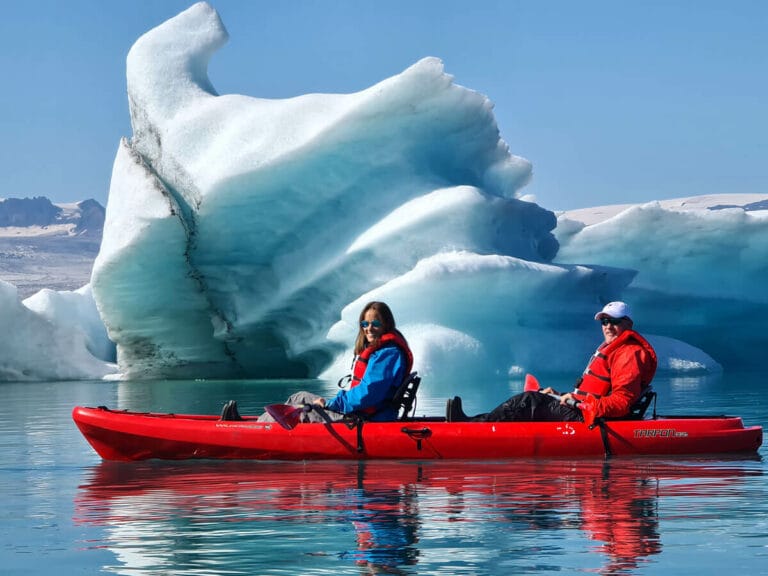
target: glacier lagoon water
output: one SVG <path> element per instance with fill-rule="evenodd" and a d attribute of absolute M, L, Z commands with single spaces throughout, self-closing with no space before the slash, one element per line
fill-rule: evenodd
<path fill-rule="evenodd" d="M 80 436 L 69 415 L 74 404 L 176 412 L 218 412 L 226 399 L 237 399 L 242 412 L 251 413 L 301 387 L 332 394 L 335 383 L 316 381 L 222 381 L 1 383 L 0 495 L 4 503 L 0 528 L 0 564 L 6 574 L 60 573 L 153 575 L 180 574 L 497 574 L 501 573 L 718 574 L 737 568 L 743 574 L 768 574 L 768 471 L 765 446 L 755 458 L 640 459 L 593 461 L 314 463 L 231 462 L 103 463 Z M 747 424 L 768 425 L 768 406 L 762 374 L 725 374 L 712 377 L 656 378 L 659 413 L 728 413 L 741 415 Z M 465 400 L 469 411 L 482 410 L 523 384 L 519 382 L 500 382 Z M 441 414 L 448 391 L 433 391 L 427 381 L 417 413 Z M 550 383 L 566 388 L 566 380 Z"/>

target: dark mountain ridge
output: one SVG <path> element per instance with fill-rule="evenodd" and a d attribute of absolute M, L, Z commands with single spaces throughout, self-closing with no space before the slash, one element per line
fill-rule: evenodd
<path fill-rule="evenodd" d="M 0 200 L 0 279 L 15 285 L 21 298 L 26 298 L 44 288 L 60 291 L 77 289 L 89 283 L 93 263 L 99 251 L 104 226 L 105 210 L 96 200 L 90 199 L 74 203 L 54 203 L 45 197 L 11 198 Z"/>
<path fill-rule="evenodd" d="M 25 198 L 11 198 L 0 200 L 0 227 L 43 227 L 65 225 L 72 225 L 72 231 L 76 234 L 102 234 L 105 214 L 105 209 L 96 200 L 90 199 L 72 204 L 55 204 L 45 197 Z"/>

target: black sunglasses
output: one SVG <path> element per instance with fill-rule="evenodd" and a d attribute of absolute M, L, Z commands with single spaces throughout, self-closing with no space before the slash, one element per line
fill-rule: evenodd
<path fill-rule="evenodd" d="M 623 321 L 624 317 L 620 318 L 614 318 L 606 316 L 605 316 L 600 319 L 601 323 L 603 326 L 610 325 L 619 325 Z"/>

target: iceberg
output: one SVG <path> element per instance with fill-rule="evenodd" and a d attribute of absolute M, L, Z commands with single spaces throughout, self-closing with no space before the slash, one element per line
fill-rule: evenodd
<path fill-rule="evenodd" d="M 397 75 L 354 94 L 308 94 L 280 100 L 217 93 L 207 74 L 208 63 L 228 37 L 216 10 L 200 2 L 136 40 L 127 57 L 128 97 L 133 134 L 119 143 L 114 163 L 101 245 L 88 286 L 74 293 L 45 290 L 21 303 L 12 285 L 0 283 L 0 308 L 19 337 L 0 352 L 0 379 L 136 378 L 336 378 L 348 372 L 359 311 L 368 300 L 386 300 L 414 350 L 416 371 L 451 394 L 482 381 L 511 380 L 526 372 L 578 374 L 601 338 L 593 316 L 608 300 L 625 299 L 634 305 L 636 326 L 657 348 L 661 371 L 688 373 L 748 365 L 749 338 L 764 342 L 755 327 L 766 318 L 766 195 L 739 202 L 728 196 L 554 213 L 521 192 L 533 173 L 530 161 L 513 154 L 500 135 L 489 98 L 454 82 L 437 58 L 425 58 Z"/>
<path fill-rule="evenodd" d="M 556 214 L 519 195 L 531 176 L 531 163 L 513 154 L 500 136 L 488 98 L 455 83 L 437 58 L 425 58 L 400 74 L 355 94 L 310 94 L 282 100 L 218 94 L 206 74 L 209 61 L 228 37 L 216 10 L 200 2 L 138 39 L 127 57 L 128 90 L 133 136 L 120 142 L 113 170 L 102 246 L 92 274 L 93 295 L 111 340 L 116 343 L 119 368 L 124 378 L 189 377 L 327 377 L 347 370 L 359 310 L 366 300 L 383 299 L 391 305 L 417 356 L 415 368 L 432 378 L 508 378 L 525 370 L 550 371 L 580 370 L 600 336 L 590 319 L 602 303 L 619 297 L 635 278 L 636 270 L 592 264 L 557 264 Z M 702 352 L 675 341 L 662 365 L 671 369 L 718 369 L 718 364 Z"/>
<path fill-rule="evenodd" d="M 117 373 L 117 365 L 104 359 L 114 355 L 114 347 L 108 339 L 88 286 L 73 292 L 57 292 L 45 289 L 23 301 L 19 300 L 16 287 L 0 280 L 0 310 L 7 336 L 0 347 L 0 381 L 25 381 L 78 380 L 99 378 Z"/>
<path fill-rule="evenodd" d="M 400 285 L 390 300 L 406 302 L 408 293 L 430 289 L 409 283 L 421 269 L 453 269 L 452 290 L 461 290 L 443 303 L 435 300 L 417 316 L 440 323 L 439 348 L 448 329 L 482 342 L 501 336 L 491 327 L 514 293 L 515 277 L 530 274 L 530 264 L 551 260 L 557 250 L 554 213 L 515 196 L 531 175 L 530 162 L 512 154 L 499 134 L 488 98 L 454 83 L 437 58 L 426 58 L 400 74 L 355 94 L 312 94 L 279 101 L 216 93 L 207 76 L 207 63 L 228 37 L 215 9 L 201 2 L 138 39 L 126 59 L 133 138 L 121 142 L 114 165 L 101 250 L 94 265 L 92 288 L 99 310 L 117 350 L 120 371 L 127 377 L 316 377 L 351 345 L 326 336 L 344 308 L 386 286 Z M 589 309 L 628 280 L 626 273 L 552 267 L 540 275 L 564 277 L 559 290 Z M 499 286 L 484 313 L 473 320 L 474 334 L 467 333 L 449 319 L 457 301 L 468 301 L 491 276 Z M 494 362 L 493 373 L 509 371 L 509 353 Z M 405 329 L 417 319 L 404 308 L 398 314 Z M 434 338 L 425 332 L 420 340 L 425 359 Z"/>
<path fill-rule="evenodd" d="M 668 200 L 628 206 L 600 207 L 560 214 L 555 232 L 560 245 L 557 260 L 562 263 L 588 262 L 640 271 L 622 295 L 630 301 L 644 328 L 652 332 L 681 340 L 708 351 L 723 365 L 741 369 L 762 368 L 761 359 L 753 351 L 768 348 L 768 337 L 761 328 L 768 319 L 768 266 L 768 197 L 758 194 L 733 194 Z"/>

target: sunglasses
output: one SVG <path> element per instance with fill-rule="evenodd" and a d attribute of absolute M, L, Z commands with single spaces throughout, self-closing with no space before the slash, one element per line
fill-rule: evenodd
<path fill-rule="evenodd" d="M 383 323 L 378 320 L 373 320 L 372 322 L 366 321 L 361 321 L 359 326 L 363 329 L 367 328 L 370 326 L 374 328 L 381 328 Z"/>
<path fill-rule="evenodd" d="M 610 325 L 618 325 L 622 322 L 624 318 L 622 318 L 602 317 L 600 321 L 603 326 Z"/>

